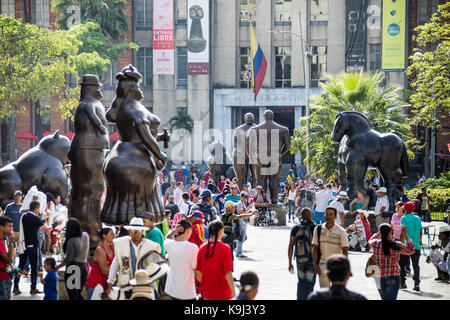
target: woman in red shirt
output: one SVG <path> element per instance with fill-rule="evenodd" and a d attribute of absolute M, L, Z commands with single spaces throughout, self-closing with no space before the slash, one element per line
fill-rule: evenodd
<path fill-rule="evenodd" d="M 100 283 L 105 289 L 109 273 L 109 270 L 115 255 L 114 251 L 113 242 L 115 235 L 111 228 L 104 228 L 100 230 L 99 236 L 101 239 L 101 243 L 97 247 L 94 253 L 93 261 L 93 265 L 88 277 L 86 285 L 88 296 L 88 300 L 90 300 L 95 287 Z"/>
<path fill-rule="evenodd" d="M 220 240 L 223 236 L 224 232 L 224 224 L 219 220 L 214 220 L 208 224 L 209 238 L 207 242 L 200 246 L 197 258 L 196 275 L 196 279 L 200 282 L 199 291 L 203 299 L 208 300 L 229 300 L 235 296 L 235 291 L 232 272 L 233 266 L 231 248 Z"/>

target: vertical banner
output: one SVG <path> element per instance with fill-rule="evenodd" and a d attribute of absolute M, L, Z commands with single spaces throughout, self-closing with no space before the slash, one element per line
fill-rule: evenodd
<path fill-rule="evenodd" d="M 159 74 L 174 75 L 174 0 L 153 0 L 153 74 Z"/>
<path fill-rule="evenodd" d="M 367 37 L 366 14 L 368 6 L 368 0 L 346 0 L 346 36 L 345 41 L 346 45 L 345 58 L 345 71 L 357 71 L 366 69 L 366 55 Z"/>
<path fill-rule="evenodd" d="M 187 42 L 188 58 L 188 75 L 209 74 L 209 0 L 188 0 L 188 38 Z"/>
<path fill-rule="evenodd" d="M 406 0 L 383 0 L 383 5 L 382 12 L 383 10 L 382 23 L 382 69 L 385 71 L 405 71 L 405 53 L 406 7 Z"/>

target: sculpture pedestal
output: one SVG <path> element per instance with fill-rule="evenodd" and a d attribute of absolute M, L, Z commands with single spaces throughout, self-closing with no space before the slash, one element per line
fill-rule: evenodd
<path fill-rule="evenodd" d="M 277 226 L 286 226 L 286 211 L 285 207 L 281 204 L 271 204 L 270 208 L 274 213 L 275 218 L 278 220 Z"/>

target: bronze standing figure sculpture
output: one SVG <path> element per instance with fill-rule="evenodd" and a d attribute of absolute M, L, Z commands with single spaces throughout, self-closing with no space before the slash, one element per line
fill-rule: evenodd
<path fill-rule="evenodd" d="M 208 150 L 210 154 L 206 161 L 211 177 L 214 181 L 220 181 L 220 176 L 224 175 L 226 178 L 233 179 L 235 176 L 235 172 L 231 164 L 231 160 L 227 152 L 225 147 L 221 141 L 215 141 L 207 146 Z"/>
<path fill-rule="evenodd" d="M 254 189 L 256 186 L 255 169 L 255 165 L 249 163 L 248 149 L 246 136 L 247 132 L 250 128 L 255 126 L 254 121 L 254 115 L 251 113 L 246 113 L 244 116 L 244 124 L 234 129 L 233 135 L 233 139 L 234 147 L 232 155 L 233 162 L 233 166 L 238 182 L 239 189 L 242 190 L 243 188 L 243 184 L 247 184 L 249 169 L 251 174 L 251 184 Z"/>
<path fill-rule="evenodd" d="M 389 198 L 393 199 L 392 194 L 397 184 L 401 184 L 403 177 L 409 175 L 409 161 L 405 144 L 396 134 L 390 133 L 381 134 L 373 129 L 369 121 L 363 114 L 353 111 L 344 111 L 337 114 L 331 138 L 333 142 L 340 143 L 338 158 L 339 179 L 341 184 L 341 190 L 346 190 L 350 198 L 356 197 L 356 189 L 364 189 L 364 179 L 368 167 L 376 168 L 379 172 L 382 178 L 382 186 L 387 187 Z"/>
<path fill-rule="evenodd" d="M 280 182 L 280 177 L 282 165 L 282 157 L 289 151 L 290 145 L 290 140 L 289 129 L 273 121 L 274 115 L 273 111 L 269 110 L 264 112 L 264 123 L 249 128 L 247 135 L 247 140 L 249 159 L 249 164 L 255 164 L 255 172 L 256 184 L 263 187 L 264 192 L 267 192 L 267 179 L 270 192 L 270 200 L 272 204 L 277 204 Z M 271 143 L 276 142 L 275 145 Z"/>
<path fill-rule="evenodd" d="M 142 80 L 142 76 L 134 66 L 129 65 L 116 75 L 118 82 L 116 90 L 116 97 L 106 115 L 107 120 L 116 123 L 120 139 L 114 146 L 103 165 L 103 171 L 107 184 L 107 195 L 101 214 L 101 220 L 107 224 L 123 225 L 128 223 L 134 216 L 140 216 L 145 210 L 155 213 L 158 221 L 162 220 L 164 212 L 156 182 L 158 170 L 162 170 L 167 162 L 167 156 L 160 149 L 157 142 L 161 141 L 168 142 L 169 138 L 167 132 L 157 134 L 161 119 L 146 109 L 144 105 L 140 102 L 143 98 L 143 93 L 139 84 Z"/>
<path fill-rule="evenodd" d="M 69 217 L 74 217 L 79 220 L 83 229 L 89 233 L 91 254 L 95 249 L 99 241 L 97 229 L 101 229 L 100 213 L 101 211 L 101 199 L 104 188 L 104 180 L 102 172 L 102 167 L 105 156 L 105 149 L 109 149 L 109 139 L 107 127 L 108 123 L 105 117 L 105 109 L 103 105 L 99 100 L 103 97 L 101 90 L 102 86 L 97 76 L 90 74 L 82 76 L 80 102 L 76 110 L 74 118 L 74 123 L 75 133 L 70 147 L 69 156 L 71 163 L 70 175 L 72 184 L 71 199 L 69 206 Z"/>

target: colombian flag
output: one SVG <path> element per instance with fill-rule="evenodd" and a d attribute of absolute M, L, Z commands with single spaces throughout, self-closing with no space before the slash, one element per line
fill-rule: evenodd
<path fill-rule="evenodd" d="M 252 23 L 250 23 L 250 54 L 252 67 L 251 78 L 251 88 L 255 95 L 254 96 L 255 102 L 264 79 L 267 67 L 267 63 L 264 55 L 259 45 L 253 28 Z"/>

